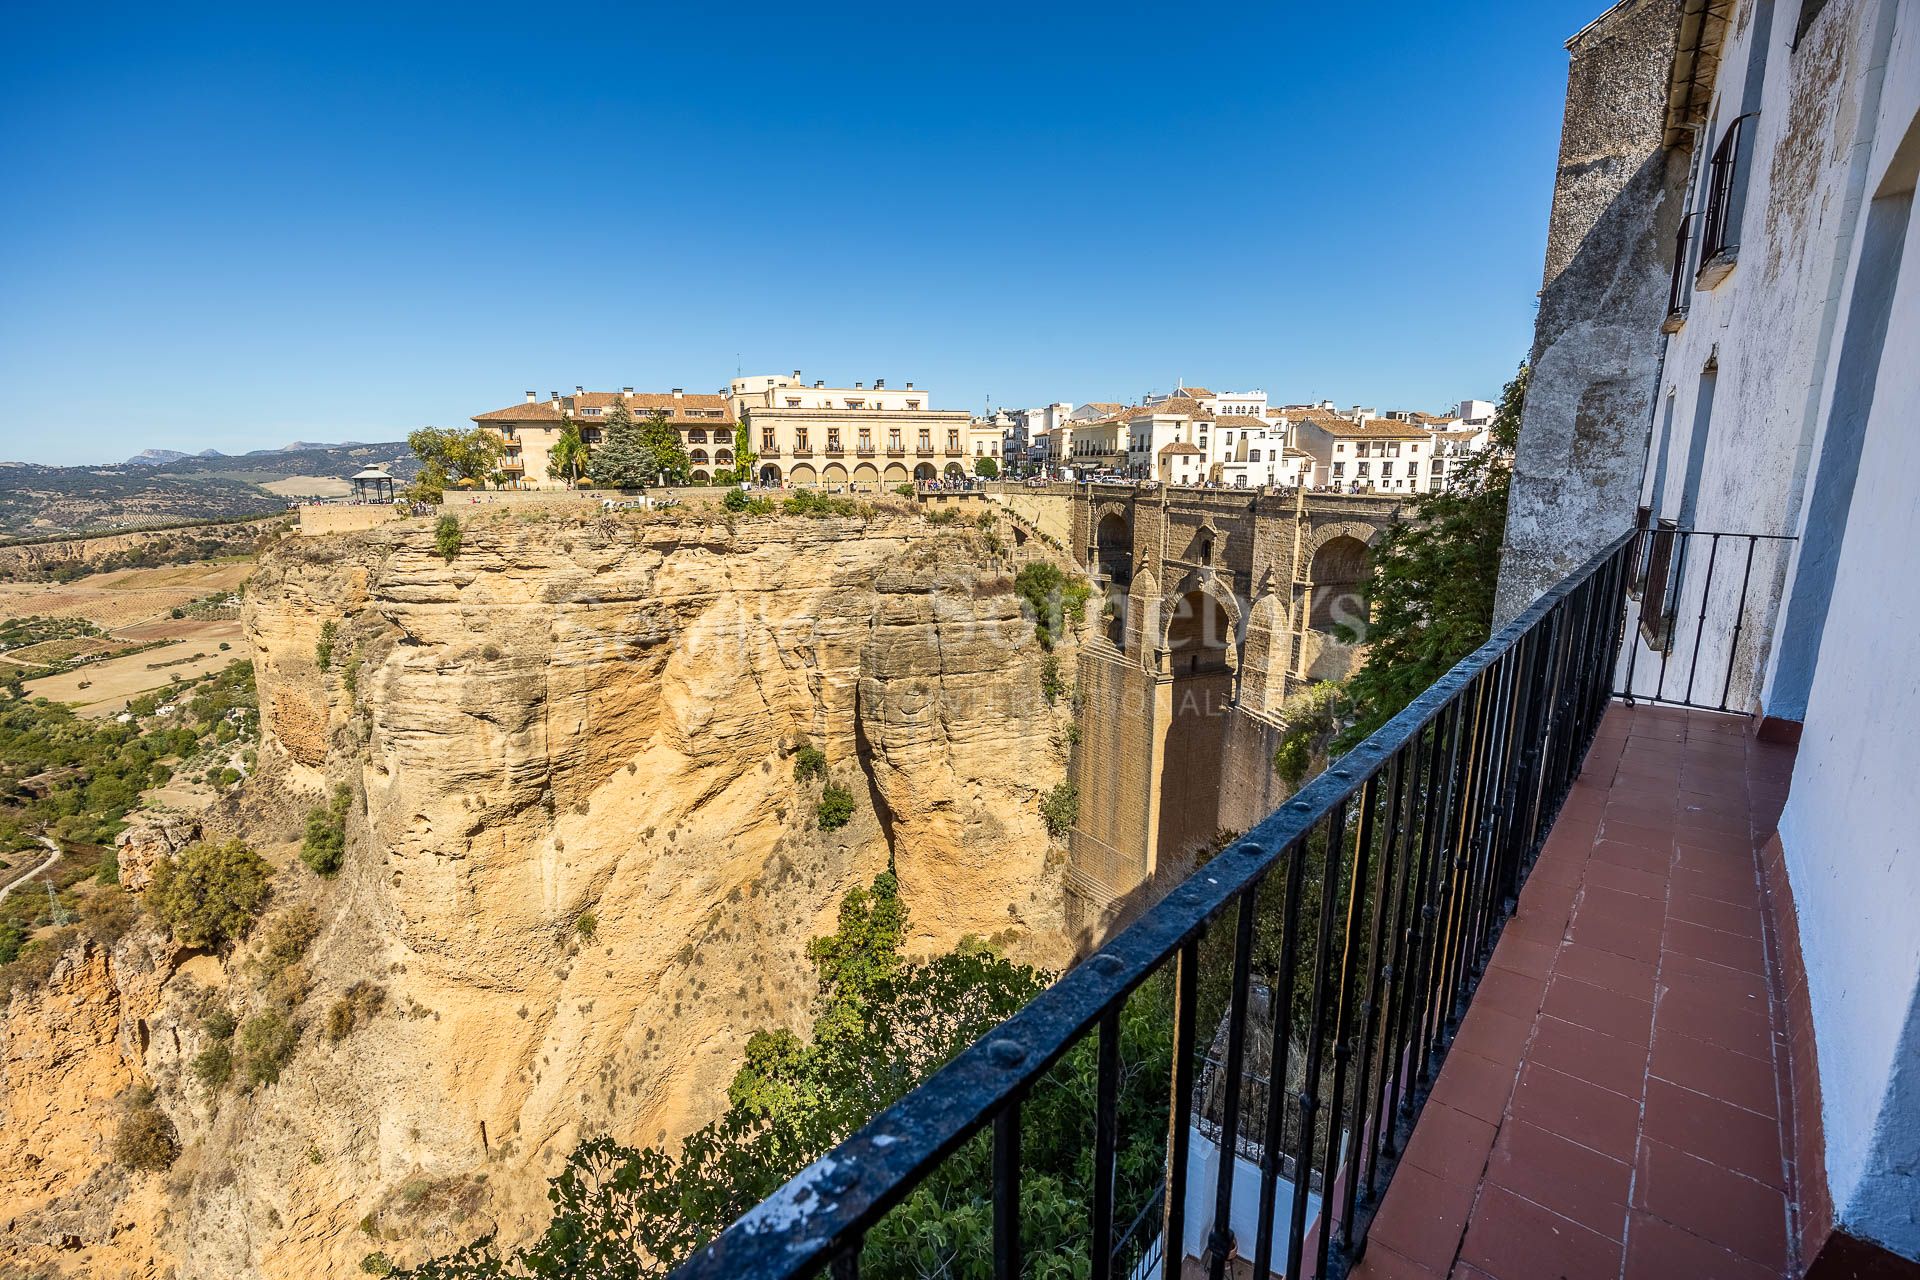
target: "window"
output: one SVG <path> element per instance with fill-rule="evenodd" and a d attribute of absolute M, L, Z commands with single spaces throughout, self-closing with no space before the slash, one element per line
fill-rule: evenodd
<path fill-rule="evenodd" d="M 888 431 L 888 449 L 892 452 L 898 452 L 902 450 L 901 439 L 901 433 L 899 429 L 895 428 Z"/>
<path fill-rule="evenodd" d="M 601 416 L 602 410 L 598 408 L 583 408 L 581 412 L 583 416 L 592 417 Z"/>
<path fill-rule="evenodd" d="M 1361 461 L 1357 464 L 1356 473 L 1357 477 L 1364 478 L 1369 476 L 1370 472 L 1370 463 L 1366 461 Z"/>
<path fill-rule="evenodd" d="M 960 451 L 959 433 L 957 429 L 949 429 L 947 436 L 947 451 L 950 453 L 955 453 Z"/>
<path fill-rule="evenodd" d="M 920 406 L 920 402 L 917 400 L 908 400 L 906 403 L 906 408 L 910 410 L 917 410 Z"/>
<path fill-rule="evenodd" d="M 1345 450 L 1345 443 L 1336 443 L 1333 450 L 1337 453 L 1343 453 Z"/>
<path fill-rule="evenodd" d="M 795 430 L 796 446 L 797 451 L 806 452 L 809 448 L 809 433 L 807 428 L 801 427 Z"/>
<path fill-rule="evenodd" d="M 1262 461 L 1262 451 L 1257 448 L 1250 450 L 1249 460 L 1253 463 L 1258 463 Z"/>
<path fill-rule="evenodd" d="M 1386 461 L 1382 463 L 1381 474 L 1382 478 L 1388 478 L 1393 476 L 1394 472 L 1394 463 L 1391 461 Z"/>
<path fill-rule="evenodd" d="M 1750 117 L 1740 116 L 1729 125 L 1715 151 L 1709 168 L 1707 200 L 1703 218 L 1700 274 L 1705 276 L 1714 265 L 1714 260 L 1737 253 L 1739 234 L 1738 222 L 1732 217 L 1744 122 Z"/>
<path fill-rule="evenodd" d="M 872 448 L 871 429 L 861 428 L 858 434 L 858 449 L 863 452 L 871 452 Z"/>
<path fill-rule="evenodd" d="M 839 428 L 827 428 L 827 450 L 831 453 L 837 453 L 841 451 L 841 441 Z"/>
<path fill-rule="evenodd" d="M 687 438 L 689 443 L 706 443 L 706 434 L 704 430 L 699 428 L 693 428 L 688 433 Z"/>
<path fill-rule="evenodd" d="M 799 408 L 803 402 L 798 398 L 786 398 L 786 406 L 790 408 Z"/>
<path fill-rule="evenodd" d="M 1335 461 L 1331 467 L 1331 473 L 1333 477 L 1338 478 L 1344 476 L 1344 463 Z"/>
<path fill-rule="evenodd" d="M 861 409 L 865 408 L 866 403 L 864 399 L 854 399 L 850 398 L 845 401 L 846 408 L 850 410 Z"/>
<path fill-rule="evenodd" d="M 922 453 L 931 452 L 930 431 L 926 429 L 921 429 L 918 434 L 917 445 L 918 451 Z"/>
<path fill-rule="evenodd" d="M 777 452 L 775 428 L 767 427 L 762 429 L 762 452 L 772 453 Z"/>

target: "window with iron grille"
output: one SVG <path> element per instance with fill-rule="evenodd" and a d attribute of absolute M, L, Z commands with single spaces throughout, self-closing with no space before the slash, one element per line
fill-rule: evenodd
<path fill-rule="evenodd" d="M 1704 211 L 1700 262 L 1702 270 L 1723 253 L 1737 249 L 1738 227 L 1730 224 L 1742 133 L 1747 116 L 1737 118 L 1729 125 L 1712 157 L 1708 178 L 1707 204 Z"/>

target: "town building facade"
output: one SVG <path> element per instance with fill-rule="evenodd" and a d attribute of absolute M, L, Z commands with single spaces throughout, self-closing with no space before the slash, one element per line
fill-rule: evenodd
<path fill-rule="evenodd" d="M 732 379 L 725 398 L 747 430 L 757 456 L 756 477 L 762 485 L 869 492 L 910 482 L 953 481 L 974 475 L 976 459 L 1001 455 L 1001 427 L 976 421 L 966 410 L 934 410 L 930 393 L 910 382 L 890 389 L 884 380 L 830 388 L 823 379 L 807 384 L 796 369 L 792 375 L 759 375 Z"/>
<path fill-rule="evenodd" d="M 735 466 L 733 418 L 726 396 L 688 393 L 678 387 L 667 393 L 637 393 L 629 386 L 617 392 L 589 392 L 579 385 L 571 396 L 554 391 L 544 401 L 528 390 L 523 403 L 474 416 L 474 423 L 501 436 L 504 446 L 500 468 L 508 488 L 541 489 L 569 487 L 570 477 L 551 474 L 551 450 L 571 423 L 589 449 L 601 442 L 604 422 L 620 401 L 637 420 L 661 413 L 679 432 L 692 465 L 692 477 L 701 484 L 711 480 L 716 473 Z"/>

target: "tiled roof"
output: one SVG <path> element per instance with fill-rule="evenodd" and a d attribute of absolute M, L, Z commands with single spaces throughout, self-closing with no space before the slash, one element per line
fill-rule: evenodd
<path fill-rule="evenodd" d="M 1191 418 L 1211 420 L 1212 415 L 1196 401 L 1189 397 L 1173 397 L 1150 406 L 1143 406 L 1129 410 L 1124 416 L 1129 420 L 1155 416 L 1182 416 Z"/>
<path fill-rule="evenodd" d="M 1170 455 L 1200 455 L 1202 451 L 1192 444 L 1182 441 L 1176 441 L 1162 447 L 1158 453 L 1163 457 Z"/>
<path fill-rule="evenodd" d="M 1125 404 L 1118 402 L 1086 402 L 1080 408 L 1096 410 L 1105 415 L 1111 416 L 1127 408 Z"/>
<path fill-rule="evenodd" d="M 1240 428 L 1251 428 L 1266 429 L 1272 427 L 1273 423 L 1265 419 L 1248 415 L 1219 415 L 1213 419 L 1219 425 Z"/>
<path fill-rule="evenodd" d="M 1178 394 L 1188 397 L 1212 397 L 1216 394 L 1205 387 L 1194 387 L 1188 386 L 1181 388 Z"/>
<path fill-rule="evenodd" d="M 644 418 L 656 411 L 664 411 L 672 422 L 705 425 L 732 420 L 727 397 L 716 394 L 635 393 L 624 398 L 635 417 Z M 577 416 L 580 409 L 595 408 L 608 410 L 623 396 L 615 392 L 588 392 L 561 397 L 557 405 L 550 399 L 516 405 L 474 416 L 475 422 L 557 422 L 563 419 L 563 410 L 573 410 Z M 705 410 L 691 415 L 687 410 Z"/>

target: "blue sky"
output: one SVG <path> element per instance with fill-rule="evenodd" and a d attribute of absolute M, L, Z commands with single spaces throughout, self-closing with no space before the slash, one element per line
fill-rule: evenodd
<path fill-rule="evenodd" d="M 1132 398 L 1174 383 L 1266 388 L 1274 397 L 1427 408 L 1497 392 L 1529 343 L 1564 91 L 1565 41 L 1605 0 L 1245 5 L 525 6 L 89 6 L 13 2 L 0 15 L 0 458 L 111 461 L 148 446 L 239 451 L 300 439 L 382 439 L 572 386 L 713 389 L 735 373 L 804 370 L 810 379 L 917 381 L 942 408 Z"/>

